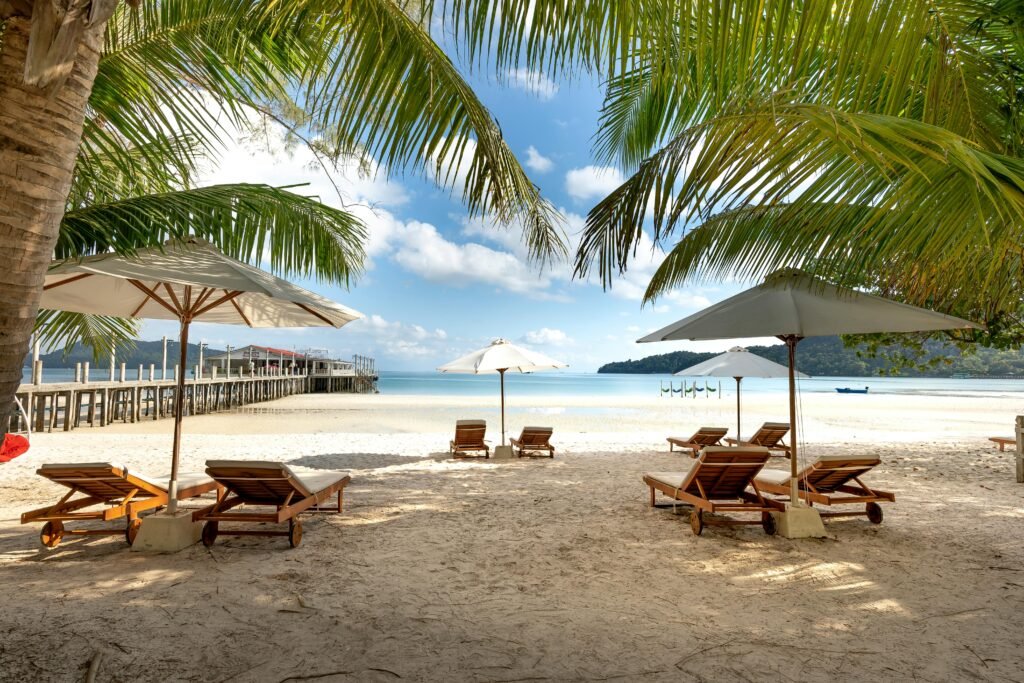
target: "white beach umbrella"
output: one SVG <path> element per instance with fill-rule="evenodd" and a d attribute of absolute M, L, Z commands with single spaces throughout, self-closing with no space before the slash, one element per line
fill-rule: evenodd
<path fill-rule="evenodd" d="M 565 363 L 555 360 L 543 354 L 516 345 L 504 339 L 499 338 L 494 340 L 491 344 L 439 367 L 437 371 L 446 373 L 487 374 L 498 373 L 500 376 L 502 445 L 505 446 L 505 404 L 504 373 L 509 370 L 528 372 L 568 367 Z"/>
<path fill-rule="evenodd" d="M 790 423 L 793 434 L 791 461 L 791 501 L 797 503 L 797 431 L 795 393 L 795 350 L 800 340 L 812 336 L 890 332 L 894 333 L 971 328 L 981 328 L 977 323 L 836 286 L 797 270 L 781 270 L 767 276 L 762 284 L 747 290 L 639 339 L 640 343 L 670 340 L 704 340 L 776 336 L 788 346 L 788 361 Z"/>
<path fill-rule="evenodd" d="M 733 347 L 724 353 L 675 373 L 676 376 L 733 377 L 736 381 L 737 395 L 736 402 L 737 424 L 737 440 L 741 439 L 741 409 L 740 388 L 741 380 L 745 377 L 768 378 L 779 378 L 788 377 L 789 368 L 752 353 L 741 347 Z M 806 374 L 797 372 L 797 377 L 808 378 Z"/>
<path fill-rule="evenodd" d="M 171 478 L 169 489 L 169 511 L 175 512 L 189 324 L 195 321 L 244 325 L 255 328 L 341 326 L 362 317 L 361 313 L 224 255 L 202 240 L 192 239 L 185 242 L 169 243 L 162 248 L 140 249 L 131 257 L 107 254 L 54 263 L 47 272 L 41 304 L 42 308 L 100 315 L 177 320 L 180 324 L 180 368 L 177 378 Z"/>

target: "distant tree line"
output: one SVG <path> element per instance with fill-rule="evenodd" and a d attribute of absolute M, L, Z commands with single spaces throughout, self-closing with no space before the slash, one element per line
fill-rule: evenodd
<path fill-rule="evenodd" d="M 899 347 L 886 347 L 884 355 L 875 356 L 863 346 L 847 347 L 840 337 L 819 337 L 806 339 L 799 344 L 797 359 L 799 370 L 813 376 L 873 376 L 893 374 L 921 377 L 947 377 L 954 374 L 965 374 L 975 376 L 993 376 L 1012 375 L 1024 377 L 1024 354 L 1017 350 L 1005 351 L 988 348 L 979 348 L 973 353 L 964 354 L 952 344 L 930 343 L 927 349 L 928 367 L 916 366 L 896 368 L 886 357 L 899 353 Z M 647 374 L 671 374 L 713 357 L 721 352 L 706 352 L 676 351 L 670 353 L 654 355 L 640 359 L 607 363 L 598 369 L 599 373 Z M 784 365 L 787 363 L 786 348 L 782 345 L 746 347 L 749 351 Z M 722 352 L 730 347 L 723 346 Z"/>
<path fill-rule="evenodd" d="M 66 353 L 61 350 L 39 355 L 45 368 L 74 368 L 77 363 L 89 362 L 93 368 L 109 367 L 110 356 L 97 361 L 91 348 L 78 344 Z M 124 362 L 128 368 L 137 368 L 140 364 L 147 368 L 151 363 L 159 370 L 162 364 L 163 345 L 162 341 L 138 341 L 133 348 L 117 354 L 116 363 Z M 167 361 L 169 370 L 179 363 L 180 346 L 178 342 L 168 340 L 168 350 Z M 189 343 L 187 352 L 188 368 L 199 364 L 199 345 Z M 204 352 L 204 359 L 221 354 L 225 351 L 207 347 Z M 26 359 L 26 365 L 31 363 L 31 354 Z"/>

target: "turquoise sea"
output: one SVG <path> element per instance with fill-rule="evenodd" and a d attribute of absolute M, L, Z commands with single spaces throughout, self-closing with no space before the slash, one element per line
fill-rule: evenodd
<path fill-rule="evenodd" d="M 678 390 L 684 381 L 691 387 L 695 380 L 663 375 L 644 375 L 556 372 L 530 374 L 510 373 L 506 376 L 506 389 L 520 396 L 660 396 L 670 383 Z M 836 387 L 861 388 L 868 385 L 872 394 L 898 394 L 995 397 L 1024 394 L 1024 380 L 987 379 L 855 377 L 817 377 L 800 380 L 800 388 L 803 393 L 834 392 Z M 397 395 L 492 396 L 498 383 L 498 375 L 469 375 L 403 371 L 380 371 L 379 389 L 382 393 Z M 743 379 L 743 392 L 766 393 L 785 392 L 786 379 Z M 44 382 L 68 382 L 74 379 L 73 369 L 44 369 Z M 736 382 L 730 378 L 721 378 L 721 388 L 731 394 Z M 107 379 L 110 369 L 102 368 L 100 372 L 92 371 L 91 377 L 96 380 Z M 693 398 L 694 394 L 664 393 L 664 397 Z M 718 390 L 719 379 L 707 378 L 707 387 Z M 128 369 L 128 380 L 136 379 L 137 370 Z M 697 387 L 705 388 L 705 380 L 696 379 Z M 23 381 L 30 382 L 30 376 L 26 370 Z M 696 397 L 705 396 L 706 392 L 697 392 Z"/>
<path fill-rule="evenodd" d="M 691 387 L 695 379 L 674 377 L 669 375 L 643 375 L 549 372 L 529 374 L 509 373 L 506 377 L 506 388 L 518 396 L 564 395 L 569 396 L 657 396 L 672 383 L 676 390 L 685 382 Z M 834 392 L 836 387 L 862 388 L 868 386 L 872 394 L 924 394 L 954 396 L 970 395 L 994 397 L 1024 394 L 1024 380 L 928 378 L 865 378 L 820 377 L 798 381 L 803 393 Z M 381 393 L 411 395 L 493 395 L 498 383 L 498 375 L 462 375 L 421 372 L 381 371 L 379 386 Z M 765 393 L 786 392 L 787 379 L 763 379 L 749 378 L 742 381 L 743 392 Z M 732 394 L 736 383 L 732 378 L 721 378 L 721 388 Z M 720 387 L 718 378 L 707 378 L 707 385 L 716 390 Z M 665 393 L 665 397 L 692 398 L 695 394 Z M 705 388 L 705 380 L 696 379 L 697 387 Z M 698 396 L 707 395 L 699 391 Z"/>

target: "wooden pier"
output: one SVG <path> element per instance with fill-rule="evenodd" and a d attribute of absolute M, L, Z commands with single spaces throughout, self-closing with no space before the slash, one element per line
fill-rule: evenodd
<path fill-rule="evenodd" d="M 127 423 L 173 417 L 176 383 L 173 377 L 157 381 L 152 365 L 147 380 L 140 366 L 137 380 L 127 380 L 122 363 L 119 379 L 104 381 L 89 381 L 87 366 L 84 373 L 76 372 L 79 382 L 41 383 L 41 370 L 35 374 L 36 382 L 21 385 L 15 394 L 25 413 L 0 414 L 0 435 L 10 431 L 70 431 L 81 426 L 100 427 L 116 422 Z M 352 392 L 367 393 L 376 391 L 376 376 L 367 371 L 372 362 L 332 377 L 317 371 L 276 374 L 264 371 L 219 377 L 215 368 L 208 376 L 198 376 L 198 367 L 185 383 L 184 415 L 198 415 L 231 410 L 250 404 L 274 400 L 295 394 L 322 392 Z"/>

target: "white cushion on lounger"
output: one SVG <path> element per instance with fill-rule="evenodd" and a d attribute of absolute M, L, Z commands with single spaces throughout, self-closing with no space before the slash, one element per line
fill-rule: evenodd
<path fill-rule="evenodd" d="M 296 472 L 283 463 L 272 461 L 253 461 L 211 460 L 206 463 L 207 467 L 212 469 L 225 468 L 260 469 L 271 470 L 282 472 L 286 472 L 291 475 L 300 489 L 305 489 L 304 494 L 308 495 L 319 492 L 348 475 L 348 472 L 329 471 L 305 473 Z"/>
<path fill-rule="evenodd" d="M 49 463 L 41 465 L 40 469 L 67 469 L 80 468 L 84 469 L 101 468 L 109 468 L 126 470 L 127 468 L 122 463 L 102 462 L 92 462 L 90 463 Z"/>
<path fill-rule="evenodd" d="M 686 472 L 651 472 L 645 473 L 645 476 L 674 488 L 680 488 L 692 470 L 696 466 L 699 461 L 695 461 L 693 466 Z"/>
<path fill-rule="evenodd" d="M 312 493 L 318 493 L 326 489 L 349 475 L 349 473 L 340 471 L 321 471 L 319 472 L 293 472 L 294 476 L 298 479 L 305 488 Z"/>
<path fill-rule="evenodd" d="M 791 475 L 789 471 L 779 470 L 761 470 L 755 477 L 755 482 L 763 482 L 773 484 L 784 484 L 789 482 Z"/>

